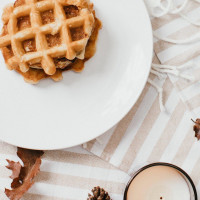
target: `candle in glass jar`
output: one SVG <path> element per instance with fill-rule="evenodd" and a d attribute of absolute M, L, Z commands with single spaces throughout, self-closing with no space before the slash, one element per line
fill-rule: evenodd
<path fill-rule="evenodd" d="M 191 200 L 190 191 L 189 187 L 184 177 L 179 171 L 174 168 L 167 166 L 153 166 L 144 170 L 137 174 L 137 175 L 131 182 L 129 186 L 127 191 L 127 195 L 126 199 L 129 200 Z"/>

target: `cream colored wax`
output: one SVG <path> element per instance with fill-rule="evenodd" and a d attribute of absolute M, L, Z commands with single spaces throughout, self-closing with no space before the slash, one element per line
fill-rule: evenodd
<path fill-rule="evenodd" d="M 127 195 L 127 200 L 190 200 L 190 192 L 187 183 L 184 178 L 179 171 L 173 168 L 165 166 L 155 166 L 147 169 L 138 174 L 132 182 L 129 187 Z"/>

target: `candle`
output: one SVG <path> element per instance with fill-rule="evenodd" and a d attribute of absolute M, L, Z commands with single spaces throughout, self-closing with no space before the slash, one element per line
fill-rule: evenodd
<path fill-rule="evenodd" d="M 184 171 L 177 167 L 169 164 L 159 163 L 161 164 L 157 163 L 147 166 L 142 169 L 133 177 L 128 186 L 125 192 L 125 196 L 124 200 L 197 200 L 196 190 L 192 181 Z"/>

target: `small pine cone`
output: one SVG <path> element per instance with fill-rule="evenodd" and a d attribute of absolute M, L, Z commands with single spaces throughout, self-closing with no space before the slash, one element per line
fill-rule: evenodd
<path fill-rule="evenodd" d="M 99 187 L 98 185 L 96 188 L 95 186 L 92 190 L 93 195 L 89 194 L 88 193 L 88 197 L 87 200 L 111 200 L 110 196 L 109 195 L 104 189 Z"/>

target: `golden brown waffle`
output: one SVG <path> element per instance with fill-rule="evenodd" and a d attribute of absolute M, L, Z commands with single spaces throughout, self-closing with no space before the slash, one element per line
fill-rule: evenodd
<path fill-rule="evenodd" d="M 20 0 L 15 3 L 14 6 L 10 6 L 5 9 L 2 18 L 4 25 L 2 35 L 0 38 L 0 48 L 2 49 L 6 63 L 9 69 L 15 69 L 19 70 L 23 73 L 27 72 L 31 67 L 36 68 L 42 68 L 47 75 L 51 75 L 55 74 L 56 68 L 64 68 L 76 58 L 80 59 L 84 59 L 85 49 L 94 27 L 94 18 L 92 5 L 86 0 Z M 62 58 L 67 58 L 63 61 L 62 63 Z"/>

